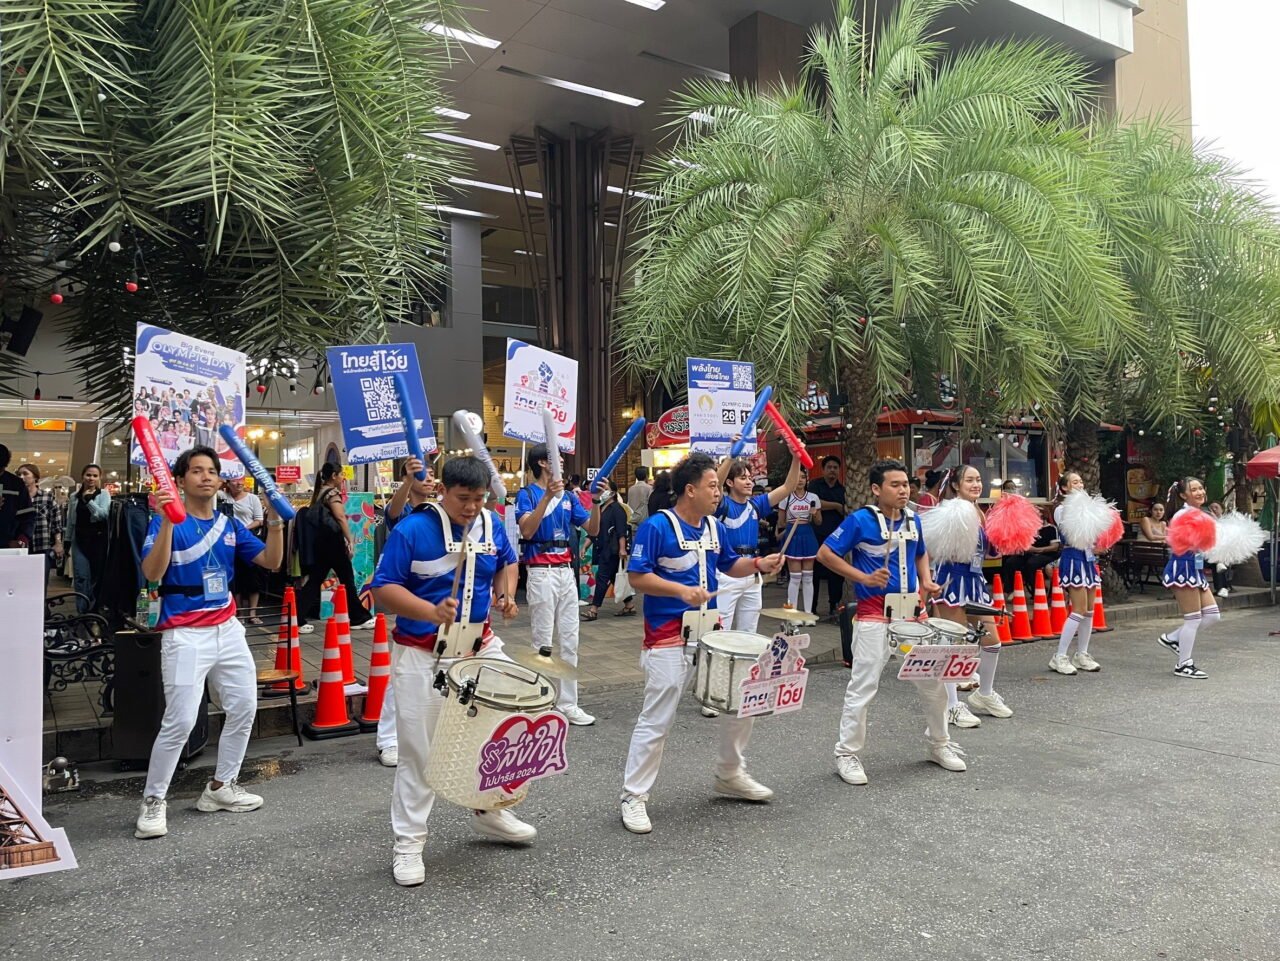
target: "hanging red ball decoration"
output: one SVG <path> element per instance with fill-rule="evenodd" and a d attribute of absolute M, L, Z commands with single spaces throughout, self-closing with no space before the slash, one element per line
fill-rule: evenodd
<path fill-rule="evenodd" d="M 131 280 L 126 282 L 124 286 L 126 291 L 130 293 L 133 293 L 137 292 L 139 286 L 137 282 Z"/>
<path fill-rule="evenodd" d="M 56 291 L 50 294 L 49 299 L 52 304 L 57 305 L 63 303 L 63 295 Z"/>
<path fill-rule="evenodd" d="M 1197 428 L 1194 431 L 1194 435 L 1198 437 L 1202 435 L 1202 433 L 1201 429 Z"/>
<path fill-rule="evenodd" d="M 972 414 L 972 408 L 968 407 L 966 407 L 963 411 L 964 415 L 968 415 Z"/>
<path fill-rule="evenodd" d="M 265 384 L 260 383 L 256 385 L 256 389 L 257 393 L 262 394 L 266 394 L 267 388 Z"/>

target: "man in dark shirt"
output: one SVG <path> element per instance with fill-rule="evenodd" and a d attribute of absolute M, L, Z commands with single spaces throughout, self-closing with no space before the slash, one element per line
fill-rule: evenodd
<path fill-rule="evenodd" d="M 35 513 L 26 484 L 15 474 L 8 470 L 12 455 L 8 447 L 0 444 L 0 548 L 26 548 L 30 546 L 35 520 Z"/>
<path fill-rule="evenodd" d="M 846 513 L 846 489 L 840 482 L 841 461 L 836 456 L 827 456 L 822 461 L 822 476 L 809 481 L 808 491 L 819 498 L 822 519 L 815 532 L 819 544 L 824 543 L 840 524 Z M 825 580 L 827 586 L 829 615 L 836 615 L 841 599 L 844 585 L 842 577 L 819 563 L 815 563 L 814 571 L 815 581 L 813 614 L 818 614 L 820 586 Z"/>

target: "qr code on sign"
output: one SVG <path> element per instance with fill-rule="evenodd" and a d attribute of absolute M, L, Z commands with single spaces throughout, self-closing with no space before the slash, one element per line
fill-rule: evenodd
<path fill-rule="evenodd" d="M 751 366 L 746 364 L 734 364 L 731 369 L 732 385 L 733 389 L 754 390 L 754 385 L 753 370 Z"/>
<path fill-rule="evenodd" d="M 360 386 L 367 417 L 371 423 L 400 418 L 400 407 L 392 379 L 388 377 L 368 377 L 360 379 Z"/>

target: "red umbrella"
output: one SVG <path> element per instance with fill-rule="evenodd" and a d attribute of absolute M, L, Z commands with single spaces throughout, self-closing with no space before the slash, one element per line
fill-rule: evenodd
<path fill-rule="evenodd" d="M 1251 479 L 1280 479 L 1280 445 L 1261 452 L 1246 463 L 1246 476 Z"/>

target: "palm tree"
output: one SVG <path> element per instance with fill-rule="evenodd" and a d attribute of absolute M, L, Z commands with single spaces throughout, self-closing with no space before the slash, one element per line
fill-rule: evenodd
<path fill-rule="evenodd" d="M 242 349 L 269 368 L 335 343 L 385 340 L 386 323 L 406 318 L 440 278 L 436 192 L 455 169 L 455 155 L 423 134 L 443 128 L 440 70 L 448 62 L 447 31 L 426 26 L 458 23 L 452 0 L 255 0 L 201 4 L 175 0 L 42 0 L 5 9 L 0 108 L 0 266 L 6 299 L 45 302 L 58 284 L 73 312 L 65 332 L 67 347 L 83 366 L 88 395 L 111 404 L 125 398 L 131 372 L 125 363 L 138 320 L 151 322 Z"/>

